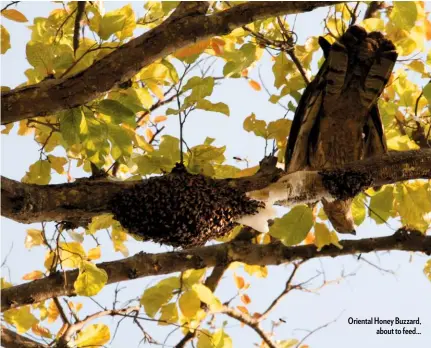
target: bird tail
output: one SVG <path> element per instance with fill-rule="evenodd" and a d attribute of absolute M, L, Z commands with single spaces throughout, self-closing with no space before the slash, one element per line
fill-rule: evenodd
<path fill-rule="evenodd" d="M 351 234 L 355 235 L 356 234 L 354 222 L 351 210 L 352 199 L 344 200 L 336 200 L 332 202 L 328 202 L 327 200 L 323 199 L 322 201 L 324 210 L 335 230 L 340 233 Z"/>

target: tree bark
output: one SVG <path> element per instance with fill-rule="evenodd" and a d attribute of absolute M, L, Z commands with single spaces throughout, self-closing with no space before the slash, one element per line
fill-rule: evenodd
<path fill-rule="evenodd" d="M 26 337 L 22 336 L 11 330 L 10 330 L 3 326 L 1 326 L 1 341 L 2 347 L 9 348 L 47 348 L 47 345 L 41 344 Z"/>
<path fill-rule="evenodd" d="M 323 171 L 303 171 L 282 175 L 282 171 L 271 164 L 262 164 L 260 171 L 253 176 L 235 179 L 222 179 L 242 192 L 249 192 L 250 197 L 256 199 L 265 199 L 269 196 L 275 196 L 279 203 L 286 206 L 320 200 L 322 198 L 340 198 L 353 197 L 362 190 L 371 187 L 419 178 L 431 179 L 431 149 L 422 149 L 402 152 L 395 152 L 361 161 L 350 163 L 339 169 Z M 102 181 L 84 179 L 80 179 L 73 183 L 41 186 L 21 183 L 7 178 L 1 177 L 1 215 L 22 223 L 33 223 L 45 221 L 68 221 L 80 226 L 86 226 L 92 217 L 106 213 L 110 213 L 110 203 L 114 196 L 126 188 L 141 184 L 141 182 L 119 182 L 106 180 Z M 148 200 L 152 200 L 153 196 L 148 196 Z"/>
<path fill-rule="evenodd" d="M 172 18 L 168 18 L 165 22 L 123 45 L 102 59 L 94 63 L 91 67 L 72 76 L 54 80 L 46 80 L 34 85 L 19 88 L 3 93 L 1 107 L 2 118 L 1 125 L 37 116 L 51 115 L 59 111 L 76 107 L 83 105 L 99 97 L 113 88 L 133 77 L 144 67 L 149 65 L 158 59 L 165 57 L 183 47 L 214 36 L 227 34 L 233 30 L 246 24 L 257 20 L 284 14 L 293 14 L 311 11 L 316 8 L 339 3 L 332 1 L 293 1 L 285 2 L 281 1 L 267 2 L 263 1 L 240 4 L 228 10 L 211 15 L 199 14 L 202 8 L 190 13 L 186 9 L 185 14 L 180 11 L 181 18 L 175 10 Z"/>
<path fill-rule="evenodd" d="M 155 275 L 161 275 L 195 269 L 225 265 L 235 261 L 253 265 L 276 265 L 301 259 L 304 260 L 321 257 L 331 257 L 379 251 L 396 250 L 422 252 L 431 255 L 431 236 L 426 236 L 418 232 L 401 229 L 393 235 L 386 237 L 341 241 L 342 249 L 332 245 L 323 247 L 320 252 L 315 245 L 304 245 L 288 247 L 279 242 L 265 245 L 258 245 L 247 242 L 234 242 L 204 247 L 199 247 L 181 251 L 154 254 L 140 253 L 128 258 L 116 261 L 97 264 L 98 268 L 104 269 L 108 275 L 108 284 Z M 1 307 L 2 311 L 28 304 L 39 302 L 50 298 L 62 296 L 75 296 L 74 283 L 78 275 L 78 269 L 65 272 L 58 272 L 48 277 L 8 288 L 2 290 Z"/>

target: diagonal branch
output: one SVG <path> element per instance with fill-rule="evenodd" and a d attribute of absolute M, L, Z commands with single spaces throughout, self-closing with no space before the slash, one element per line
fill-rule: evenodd
<path fill-rule="evenodd" d="M 208 16 L 200 14 L 201 9 L 199 5 L 195 12 L 179 18 L 169 18 L 163 23 L 140 36 L 130 41 L 97 62 L 87 69 L 71 77 L 54 80 L 46 80 L 34 85 L 19 88 L 3 93 L 1 107 L 2 118 L 1 125 L 37 116 L 46 116 L 62 110 L 81 106 L 99 97 L 108 91 L 131 78 L 143 68 L 149 65 L 158 59 L 165 57 L 179 49 L 214 36 L 227 34 L 233 30 L 246 24 L 257 20 L 284 14 L 293 14 L 307 12 L 319 7 L 331 5 L 338 2 L 328 1 L 297 1 L 285 2 L 281 1 L 263 2 L 249 2 L 235 6 L 231 9 Z"/>
<path fill-rule="evenodd" d="M 291 247 L 285 246 L 279 242 L 265 245 L 258 245 L 245 242 L 234 242 L 204 247 L 198 247 L 180 251 L 155 254 L 140 253 L 128 258 L 116 261 L 100 263 L 96 266 L 106 271 L 108 275 L 108 285 L 122 281 L 156 275 L 160 275 L 207 267 L 211 267 L 237 261 L 252 265 L 276 265 L 297 260 L 305 260 L 322 257 L 332 257 L 380 251 L 397 250 L 426 253 L 431 256 L 431 236 L 425 236 L 418 232 L 410 232 L 400 228 L 394 235 L 385 237 L 341 241 L 342 249 L 332 245 L 323 247 L 320 252 L 315 245 L 303 245 Z M 36 303 L 54 297 L 76 295 L 73 284 L 79 274 L 78 269 L 65 272 L 58 272 L 48 277 L 8 288 L 2 290 L 1 305 L 2 311 L 28 304 Z"/>
<path fill-rule="evenodd" d="M 31 339 L 18 334 L 14 331 L 10 330 L 3 326 L 1 326 L 1 341 L 2 347 L 9 348 L 48 348 L 48 346 L 44 344 L 39 343 Z"/>
<path fill-rule="evenodd" d="M 253 176 L 221 180 L 242 192 L 249 192 L 250 197 L 256 199 L 267 199 L 270 195 L 273 201 L 281 201 L 283 205 L 291 205 L 320 200 L 323 197 L 333 198 L 342 195 L 354 197 L 361 190 L 371 187 L 419 178 L 431 179 L 431 149 L 422 149 L 409 151 L 391 153 L 348 164 L 338 170 L 329 170 L 324 172 L 312 171 L 303 171 L 285 174 L 270 163 L 267 165 L 261 164 L 261 170 Z M 32 223 L 44 221 L 67 221 L 74 222 L 80 226 L 84 226 L 95 216 L 111 212 L 110 203 L 114 196 L 127 188 L 143 185 L 140 181 L 119 182 L 107 180 L 99 181 L 84 179 L 72 183 L 52 185 L 34 185 L 26 184 L 2 177 L 1 182 L 1 215 L 19 222 L 26 223 Z M 348 184 L 352 180 L 352 190 L 348 191 Z M 147 199 L 151 201 L 155 198 L 150 194 Z"/>

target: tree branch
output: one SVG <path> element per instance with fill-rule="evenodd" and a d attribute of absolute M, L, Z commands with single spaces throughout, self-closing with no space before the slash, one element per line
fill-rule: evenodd
<path fill-rule="evenodd" d="M 37 342 L 31 339 L 18 334 L 14 331 L 10 330 L 3 326 L 1 326 L 1 343 L 2 347 L 9 348 L 47 348 L 48 346 Z"/>
<path fill-rule="evenodd" d="M 408 180 L 422 178 L 427 179 L 431 178 L 431 149 L 423 149 L 391 153 L 348 164 L 338 170 L 316 171 L 303 171 L 282 175 L 282 171 L 272 164 L 261 164 L 261 170 L 253 176 L 233 179 L 221 180 L 243 192 L 249 192 L 249 196 L 254 199 L 266 199 L 271 196 L 273 201 L 279 201 L 284 205 L 300 204 L 319 200 L 323 197 L 332 198 L 338 198 L 342 195 L 352 197 L 368 187 L 377 186 Z M 22 183 L 2 177 L 1 182 L 1 215 L 22 223 L 32 223 L 44 221 L 70 221 L 79 226 L 85 226 L 90 222 L 92 217 L 105 213 L 111 213 L 110 206 L 112 198 L 123 190 L 138 185 L 142 185 L 142 182 L 119 182 L 107 180 L 97 180 L 80 179 L 73 183 L 41 186 Z M 153 196 L 149 195 L 147 200 L 152 200 Z"/>
<path fill-rule="evenodd" d="M 358 240 L 347 240 L 341 242 L 342 250 L 332 245 L 323 247 L 319 253 L 315 245 L 304 245 L 288 247 L 278 242 L 265 245 L 258 245 L 245 242 L 236 242 L 193 248 L 181 251 L 154 254 L 140 253 L 125 259 L 97 264 L 98 268 L 104 269 L 108 275 L 108 284 L 116 283 L 122 281 L 156 275 L 160 275 L 207 267 L 211 267 L 237 261 L 252 265 L 278 265 L 282 263 L 328 256 L 333 257 L 347 255 L 380 251 L 395 250 L 421 252 L 431 255 L 431 236 L 425 236 L 418 232 L 409 232 L 402 229 L 391 236 Z M 8 288 L 2 290 L 1 305 L 2 311 L 60 296 L 76 296 L 73 284 L 78 275 L 78 269 L 65 272 L 58 272 L 48 277 Z"/>
<path fill-rule="evenodd" d="M 337 3 L 332 1 L 293 1 L 289 2 L 277 1 L 271 2 L 251 2 L 238 5 L 228 10 L 220 12 L 210 16 L 199 14 L 202 8 L 197 8 L 195 12 L 180 18 L 168 18 L 165 22 L 123 45 L 85 70 L 78 73 L 72 77 L 53 80 L 46 80 L 34 85 L 19 88 L 3 93 L 1 107 L 2 118 L 1 125 L 33 117 L 50 115 L 61 110 L 77 107 L 85 104 L 99 97 L 108 91 L 131 78 L 143 68 L 183 47 L 214 36 L 227 34 L 236 28 L 257 20 L 284 14 L 293 14 L 307 12 L 319 7 L 331 5 Z"/>

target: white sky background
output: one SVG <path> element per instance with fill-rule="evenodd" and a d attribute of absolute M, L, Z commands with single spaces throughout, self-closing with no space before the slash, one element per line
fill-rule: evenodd
<path fill-rule="evenodd" d="M 286 320 L 275 329 L 276 340 L 304 337 L 308 332 L 337 318 L 337 321 L 311 335 L 305 342 L 313 348 L 328 347 L 335 348 L 389 347 L 393 348 L 409 346 L 424 347 L 431 342 L 431 284 L 423 274 L 423 268 L 428 256 L 403 252 L 383 252 L 376 254 L 364 254 L 363 258 L 385 269 L 394 270 L 394 275 L 383 272 L 353 256 L 310 260 L 298 273 L 295 284 L 308 279 L 324 270 L 327 280 L 337 279 L 343 274 L 356 273 L 337 284 L 328 285 L 316 293 L 293 291 L 279 304 L 270 317 L 273 321 Z M 231 113 L 229 118 L 220 114 L 196 111 L 190 115 L 185 127 L 185 139 L 190 147 L 202 143 L 206 137 L 214 137 L 216 146 L 228 145 L 225 154 L 228 163 L 234 164 L 233 156 L 247 158 L 253 167 L 264 155 L 264 140 L 244 131 L 242 125 L 244 118 L 254 112 L 259 119 L 274 120 L 283 116 L 285 110 L 268 102 L 268 96 L 264 90 L 257 92 L 250 88 L 244 79 L 230 79 L 216 87 L 210 99 L 214 102 L 223 101 L 229 105 Z M 29 23 L 17 23 L 1 18 L 3 24 L 10 33 L 12 49 L 1 57 L 1 85 L 12 88 L 26 81 L 24 71 L 30 67 L 25 57 L 25 46 L 32 32 L 27 28 L 37 16 L 46 17 L 51 10 L 61 5 L 50 2 L 21 2 L 15 7 L 29 19 Z M 23 283 L 22 276 L 35 269 L 43 270 L 45 249 L 38 247 L 28 250 L 23 246 L 27 228 L 40 228 L 40 224 L 24 225 L 2 218 L 1 247 L 2 261 L 12 246 L 7 262 L 10 269 L 2 268 L 2 275 L 14 284 Z M 2 175 L 20 181 L 29 166 L 40 158 L 38 148 L 31 137 L 18 137 L 16 125 L 10 135 L 1 137 L 1 157 Z M 262 312 L 282 290 L 289 275 L 290 266 L 269 267 L 269 274 L 267 279 L 254 278 L 236 269 L 252 285 L 246 293 L 253 299 L 248 308 L 250 312 Z M 421 335 L 375 335 L 378 325 L 349 325 L 347 321 L 349 317 L 362 319 L 372 317 L 391 320 L 396 316 L 405 319 L 421 318 L 422 325 L 417 328 Z M 327 13 L 327 7 L 307 14 L 298 15 L 295 30 L 299 38 L 298 43 L 302 45 L 308 36 L 321 34 L 323 30 L 322 20 Z M 223 315 L 218 315 L 220 326 L 223 320 L 230 320 L 225 331 L 232 337 L 235 347 L 250 347 L 261 341 L 254 331 Z M 142 337 L 140 330 L 129 321 L 123 322 L 111 347 L 136 347 Z M 141 296 L 145 289 L 163 276 L 146 278 L 121 283 L 119 287 L 127 287 L 119 294 L 122 301 Z M 390 235 L 399 225 L 393 220 L 390 227 L 375 224 L 368 218 L 357 230 L 357 238 Z M 227 271 L 215 294 L 224 302 L 236 294 L 232 276 L 232 271 Z M 111 243 L 103 231 L 99 231 L 97 236 L 102 245 L 102 260 L 109 261 L 122 258 L 121 253 L 113 253 Z M 157 252 L 171 250 L 165 246 L 161 248 L 152 243 L 142 243 L 131 239 L 127 244 L 131 255 L 142 250 L 146 252 Z M 257 65 L 266 84 L 274 93 L 272 65 L 267 57 Z M 162 343 L 171 329 L 144 322 L 144 326 L 155 339 Z M 107 307 L 111 307 L 116 284 L 104 288 L 96 298 L 98 302 Z M 74 297 L 72 301 L 85 303 L 80 313 L 81 318 L 98 309 L 89 299 Z M 164 134 L 178 135 L 177 118 L 171 115 Z M 183 335 L 177 331 L 168 338 L 166 346 L 175 345 Z M 129 2 L 105 2 L 106 11 L 121 7 Z M 144 14 L 143 2 L 134 2 L 133 6 L 138 17 Z M 111 338 L 118 319 L 104 318 L 98 321 L 111 324 Z M 66 178 L 53 173 L 52 183 L 66 182 Z M 96 246 L 93 240 L 86 236 L 85 250 Z M 253 69 L 249 76 L 259 82 L 258 69 Z M 71 172 L 75 178 L 87 175 L 80 170 L 75 170 Z M 318 288 L 322 281 L 320 277 L 311 284 Z M 265 329 L 270 330 L 272 320 L 266 320 Z M 163 115 L 163 109 L 158 111 L 152 116 Z M 220 76 L 220 71 L 216 67 L 214 76 Z M 241 304 L 237 299 L 232 304 Z M 9 2 L 2 2 L 2 8 Z M 294 23 L 291 15 L 289 23 Z"/>

